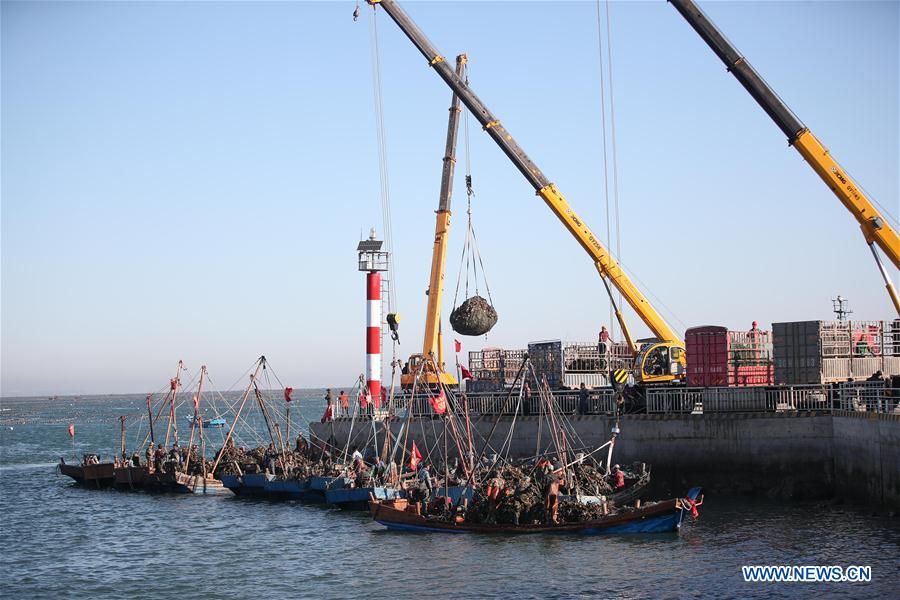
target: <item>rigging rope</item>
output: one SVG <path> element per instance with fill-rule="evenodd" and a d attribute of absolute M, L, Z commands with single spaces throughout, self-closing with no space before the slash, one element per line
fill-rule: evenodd
<path fill-rule="evenodd" d="M 388 253 L 388 264 L 390 280 L 390 285 L 388 291 L 388 312 L 393 312 L 396 302 L 397 273 L 395 265 L 395 254 L 393 250 L 393 236 L 386 135 L 385 131 L 382 86 L 380 62 L 380 50 L 377 26 L 377 7 L 373 3 L 369 21 L 370 41 L 372 61 L 372 75 L 373 97 L 375 108 L 376 132 L 379 161 L 380 193 L 383 223 L 382 224 L 385 248 Z"/>
<path fill-rule="evenodd" d="M 616 227 L 616 254 L 617 260 L 621 259 L 621 238 L 619 212 L 618 179 L 616 135 L 615 124 L 614 94 L 613 81 L 613 72 L 611 46 L 611 21 L 609 5 L 609 0 L 605 0 L 606 11 L 607 45 L 607 60 L 609 75 L 610 109 L 610 122 L 611 144 L 613 164 L 613 191 Z M 622 298 L 621 293 L 619 295 L 619 303 L 621 304 Z"/>
<path fill-rule="evenodd" d="M 475 196 L 472 180 L 469 123 L 469 111 L 465 109 L 463 117 L 465 168 L 465 179 L 467 198 L 467 228 L 461 256 L 453 302 L 453 310 L 457 308 L 459 289 L 463 274 L 465 271 L 464 300 L 469 298 L 469 277 L 471 272 L 474 287 L 475 295 L 480 295 L 479 284 L 479 267 L 481 271 L 480 278 L 483 282 L 487 295 L 488 302 L 493 306 L 493 301 L 481 255 L 478 246 L 472 216 L 472 201 Z M 467 70 L 464 82 L 468 85 Z"/>
<path fill-rule="evenodd" d="M 603 44 L 603 20 L 601 16 L 600 0 L 596 0 L 595 6 L 596 10 L 597 40 L 599 63 L 601 105 L 601 126 L 603 147 L 604 191 L 606 218 L 607 247 L 612 254 L 613 248 L 613 238 L 611 234 L 611 221 L 615 220 L 615 260 L 621 260 L 621 236 L 619 202 L 616 135 L 611 40 L 611 21 L 609 1 L 605 0 L 606 50 L 606 62 L 604 66 Z M 609 154 L 607 149 L 606 110 L 606 91 L 604 67 L 607 69 L 609 93 L 609 148 L 612 160 L 612 185 L 613 207 L 612 220 L 610 213 L 610 188 L 608 168 Z M 617 325 L 614 308 L 610 301 L 609 316 L 610 331 L 613 336 Z M 619 291 L 618 305 L 622 306 L 622 295 Z"/>
<path fill-rule="evenodd" d="M 603 187 L 606 222 L 606 242 L 607 248 L 611 248 L 611 231 L 608 166 L 606 120 L 606 104 L 602 32 L 600 0 L 596 0 L 597 41 L 598 55 L 598 65 L 600 88 L 601 128 L 603 168 Z M 613 303 L 609 304 L 609 315 L 610 335 L 615 336 L 615 322 Z"/>

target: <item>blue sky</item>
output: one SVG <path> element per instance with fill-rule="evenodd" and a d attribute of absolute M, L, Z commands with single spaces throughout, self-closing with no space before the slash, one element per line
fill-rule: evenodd
<path fill-rule="evenodd" d="M 216 382 L 232 382 L 259 354 L 266 354 L 283 381 L 296 387 L 346 385 L 364 369 L 364 282 L 354 260 L 360 232 L 382 227 L 367 15 L 353 23 L 353 2 L 103 3 L 2 2 L 2 395 L 144 391 L 162 386 L 179 358 L 195 368 L 206 363 Z M 753 319 L 768 327 L 772 321 L 831 318 L 831 297 L 849 296 L 856 318 L 891 318 L 892 310 L 871 257 L 853 220 L 672 6 L 656 1 L 611 3 L 622 261 L 677 331 L 704 323 L 746 329 Z M 405 2 L 406 9 L 444 54 L 469 53 L 471 85 L 588 223 L 606 238 L 595 3 L 591 2 Z M 703 2 L 707 13 L 850 172 L 896 218 L 898 210 L 898 2 Z M 487 338 L 463 340 L 466 351 L 484 346 L 520 347 L 536 339 L 592 340 L 609 318 L 607 299 L 590 262 L 488 137 L 471 128 L 476 228 L 500 322 Z M 449 92 L 385 14 L 378 17 L 399 310 L 403 313 L 401 355 L 419 350 Z M 449 312 L 465 225 L 461 160 L 447 278 Z M 646 331 L 633 314 L 629 320 L 639 334 Z"/>

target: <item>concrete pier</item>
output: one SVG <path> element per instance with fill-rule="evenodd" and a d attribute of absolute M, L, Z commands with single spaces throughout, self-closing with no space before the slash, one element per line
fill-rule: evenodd
<path fill-rule="evenodd" d="M 620 418 L 620 429 L 613 461 L 623 464 L 639 461 L 651 464 L 656 492 L 678 494 L 694 484 L 719 493 L 765 494 L 782 499 L 811 500 L 838 497 L 891 510 L 900 510 L 900 417 L 893 415 L 836 411 L 832 413 L 726 413 L 691 415 L 627 415 Z M 517 458 L 534 457 L 540 428 L 542 449 L 550 443 L 546 423 L 540 425 L 537 417 L 518 417 L 511 435 L 512 417 L 500 417 L 490 443 L 498 449 L 509 436 L 509 455 Z M 585 447 L 596 447 L 609 439 L 614 418 L 602 415 L 568 417 Z M 408 436 L 422 450 L 432 447 L 444 430 L 441 420 L 412 419 Z M 351 421 L 340 421 L 310 424 L 313 436 L 327 441 L 332 435 L 337 446 L 346 446 Z M 476 453 L 495 423 L 494 416 L 472 422 Z M 355 422 L 350 447 L 365 445 L 372 436 L 372 422 Z M 384 423 L 375 422 L 380 445 L 384 438 Z M 392 435 L 400 433 L 401 421 L 391 422 Z"/>
<path fill-rule="evenodd" d="M 873 413 L 844 412 L 833 415 L 833 445 L 835 472 L 836 494 L 856 502 L 866 503 L 894 510 L 900 509 L 900 416 Z"/>

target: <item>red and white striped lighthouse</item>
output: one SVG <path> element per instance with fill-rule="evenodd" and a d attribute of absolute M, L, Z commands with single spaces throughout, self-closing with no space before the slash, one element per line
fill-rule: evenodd
<path fill-rule="evenodd" d="M 366 377 L 368 390 L 373 400 L 380 398 L 381 392 L 381 338 L 382 316 L 381 281 L 381 271 L 388 270 L 388 253 L 381 250 L 383 242 L 375 238 L 375 231 L 373 227 L 369 239 L 360 242 L 357 249 L 359 256 L 359 270 L 366 272 L 366 299 L 367 303 L 366 320 Z"/>
<path fill-rule="evenodd" d="M 366 276 L 367 300 L 366 343 L 366 377 L 368 390 L 373 399 L 379 399 L 381 392 L 381 285 L 381 274 L 377 271 L 369 271 Z"/>

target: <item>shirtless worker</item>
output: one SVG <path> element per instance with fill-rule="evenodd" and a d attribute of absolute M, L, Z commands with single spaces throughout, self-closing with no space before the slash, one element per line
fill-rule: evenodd
<path fill-rule="evenodd" d="M 558 524 L 558 507 L 559 503 L 558 499 L 562 470 L 558 462 L 553 464 L 553 469 L 548 472 L 546 478 L 545 505 L 545 513 L 549 521 L 554 524 Z"/>

